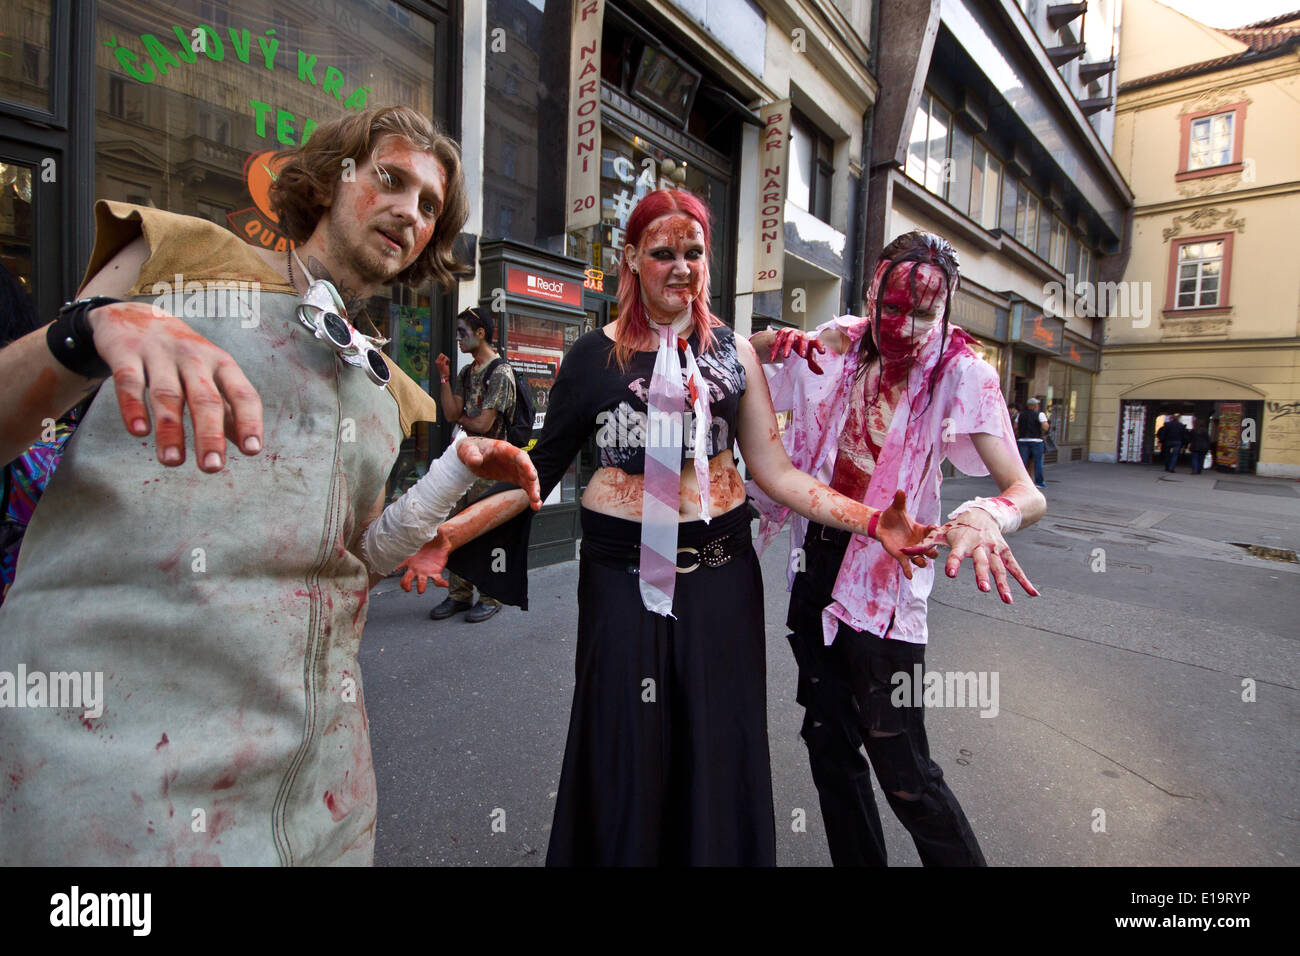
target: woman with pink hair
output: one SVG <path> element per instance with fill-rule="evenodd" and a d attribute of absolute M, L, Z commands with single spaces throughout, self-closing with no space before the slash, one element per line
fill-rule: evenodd
<path fill-rule="evenodd" d="M 879 541 L 910 577 L 913 566 L 924 567 L 928 528 L 907 517 L 902 494 L 886 510 L 867 506 L 833 491 L 792 466 L 779 436 L 764 375 L 753 347 L 712 315 L 708 300 L 709 214 L 698 197 L 678 190 L 653 192 L 640 201 L 628 220 L 619 279 L 619 318 L 578 338 L 565 358 L 552 388 L 543 433 L 532 454 L 544 498 L 594 433 L 601 466 L 583 492 L 576 685 L 547 863 L 551 865 L 644 865 L 677 864 L 774 865 L 775 832 L 766 725 L 764 597 L 760 568 L 752 545 L 746 492 L 731 449 L 738 442 L 753 478 L 767 495 L 814 521 Z M 503 600 L 527 608 L 526 559 L 530 513 L 524 493 L 506 485 L 439 528 L 438 536 L 408 561 L 404 587 L 438 577 L 450 559 L 454 571 Z"/>

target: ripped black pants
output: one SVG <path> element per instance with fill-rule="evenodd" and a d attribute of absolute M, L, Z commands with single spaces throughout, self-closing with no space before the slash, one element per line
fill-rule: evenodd
<path fill-rule="evenodd" d="M 849 534 L 811 524 L 805 543 L 806 569 L 796 574 L 787 622 L 792 632 L 788 637 L 799 668 L 797 701 L 806 709 L 801 734 L 808 747 L 813 780 L 817 788 L 833 865 L 886 866 L 887 852 L 870 778 L 872 767 L 892 809 L 912 837 L 924 866 L 984 866 L 986 862 L 961 806 L 944 781 L 941 768 L 930 758 L 922 706 L 893 706 L 891 676 L 899 671 L 912 675 L 914 664 L 924 666 L 925 645 L 879 638 L 841 623 L 832 646 L 824 646 L 820 613 L 831 601 L 830 593 L 847 545 Z"/>

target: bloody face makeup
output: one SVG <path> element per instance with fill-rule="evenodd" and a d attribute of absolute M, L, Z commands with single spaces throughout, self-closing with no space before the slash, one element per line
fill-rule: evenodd
<path fill-rule="evenodd" d="M 447 176 L 442 164 L 434 155 L 417 149 L 403 139 L 389 134 L 379 139 L 369 159 L 357 163 L 353 176 L 340 180 L 328 214 L 331 258 L 346 261 L 361 281 L 373 284 L 387 282 L 408 266 L 424 251 L 432 235 L 444 201 Z"/>
<path fill-rule="evenodd" d="M 624 249 L 630 264 L 639 274 L 642 301 L 653 320 L 661 323 L 670 322 L 689 309 L 694 299 L 703 293 L 707 258 L 702 226 L 689 215 L 674 212 L 657 218 L 645 230 L 638 245 Z"/>
<path fill-rule="evenodd" d="M 891 263 L 883 262 L 878 265 L 869 297 L 869 312 L 876 341 L 883 359 L 888 362 L 904 358 L 914 353 L 933 330 L 940 326 L 944 315 L 946 292 L 946 277 L 942 269 L 929 263 L 900 262 L 889 273 L 888 280 L 882 289 L 881 282 Z"/>

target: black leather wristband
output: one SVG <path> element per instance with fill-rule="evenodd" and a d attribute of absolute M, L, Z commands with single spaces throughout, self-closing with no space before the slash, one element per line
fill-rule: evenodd
<path fill-rule="evenodd" d="M 77 374 L 90 379 L 103 379 L 110 376 L 111 370 L 96 350 L 87 314 L 91 309 L 122 301 L 107 297 L 94 297 L 65 304 L 60 310 L 59 316 L 47 329 L 47 345 L 54 357 L 64 366 Z"/>

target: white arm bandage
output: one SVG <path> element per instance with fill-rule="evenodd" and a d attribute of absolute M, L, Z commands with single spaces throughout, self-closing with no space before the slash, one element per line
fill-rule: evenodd
<path fill-rule="evenodd" d="M 947 516 L 953 521 L 960 515 L 972 509 L 980 509 L 991 515 L 998 524 L 1003 535 L 1012 533 L 1020 527 L 1022 515 L 1017 503 L 1006 497 L 985 498 L 977 497 L 962 504 Z"/>
<path fill-rule="evenodd" d="M 462 433 L 430 466 L 427 474 L 396 501 L 389 505 L 367 529 L 362 540 L 362 556 L 370 570 L 375 574 L 386 575 L 435 536 L 437 529 L 460 498 L 476 480 L 476 475 L 458 458 L 458 448 L 464 438 Z"/>

